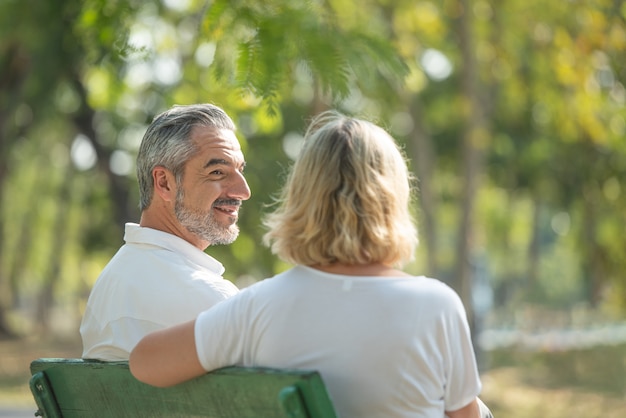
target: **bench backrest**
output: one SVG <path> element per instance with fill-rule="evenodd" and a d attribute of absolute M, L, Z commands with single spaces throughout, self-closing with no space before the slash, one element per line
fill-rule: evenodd
<path fill-rule="evenodd" d="M 51 418 L 64 417 L 160 417 L 271 418 L 337 418 L 334 409 L 320 375 L 314 371 L 232 367 L 220 369 L 184 383 L 168 388 L 157 388 L 138 381 L 130 373 L 127 362 L 102 362 L 94 360 L 70 359 L 38 359 L 31 363 L 30 387 L 39 409 L 38 415 Z"/>

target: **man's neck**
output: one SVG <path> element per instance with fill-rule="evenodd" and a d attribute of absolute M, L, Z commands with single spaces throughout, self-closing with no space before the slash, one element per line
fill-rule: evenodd
<path fill-rule="evenodd" d="M 149 211 L 142 212 L 139 224 L 140 226 L 154 229 L 174 235 L 188 242 L 202 251 L 204 251 L 211 243 L 200 238 L 195 234 L 192 233 L 175 220 L 165 216 L 157 216 Z"/>

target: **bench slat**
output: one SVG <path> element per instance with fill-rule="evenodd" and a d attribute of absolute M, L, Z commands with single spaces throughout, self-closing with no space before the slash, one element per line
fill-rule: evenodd
<path fill-rule="evenodd" d="M 232 367 L 217 370 L 187 382 L 168 388 L 157 388 L 138 381 L 130 373 L 127 362 L 102 362 L 94 360 L 70 359 L 41 359 L 31 362 L 31 390 L 39 408 L 46 418 L 90 416 L 107 417 L 158 417 L 273 418 L 337 418 L 320 374 L 312 371 Z"/>

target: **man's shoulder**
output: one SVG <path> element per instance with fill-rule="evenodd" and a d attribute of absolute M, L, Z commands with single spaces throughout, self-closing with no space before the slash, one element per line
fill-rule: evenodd
<path fill-rule="evenodd" d="M 114 273 L 134 272 L 138 270 L 143 271 L 159 271 L 163 269 L 194 269 L 190 264 L 190 260 L 182 254 L 170 250 L 157 245 L 145 244 L 126 243 L 119 249 L 107 264 L 101 273 L 104 275 Z"/>

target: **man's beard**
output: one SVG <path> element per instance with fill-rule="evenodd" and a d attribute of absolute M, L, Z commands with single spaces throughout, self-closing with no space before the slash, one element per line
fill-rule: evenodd
<path fill-rule="evenodd" d="M 239 233 L 239 229 L 235 221 L 229 225 L 223 225 L 215 218 L 213 210 L 208 210 L 206 214 L 188 207 L 184 204 L 184 192 L 180 186 L 178 190 L 174 209 L 176 218 L 187 230 L 213 245 L 223 245 L 232 243 L 237 237 Z M 220 204 L 233 205 L 239 205 L 241 201 L 229 199 L 217 199 L 212 206 L 219 206 Z"/>

